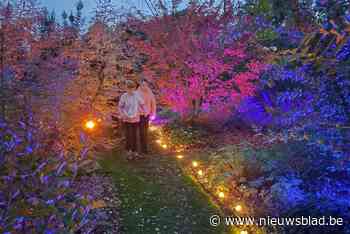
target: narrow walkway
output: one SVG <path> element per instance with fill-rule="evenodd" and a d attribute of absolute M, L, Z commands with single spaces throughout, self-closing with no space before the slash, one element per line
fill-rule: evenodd
<path fill-rule="evenodd" d="M 104 156 L 100 163 L 104 170 L 111 175 L 118 188 L 119 188 L 121 204 L 121 229 L 123 233 L 138 234 L 152 233 L 177 234 L 207 234 L 211 233 L 215 234 L 226 233 L 223 227 L 214 228 L 209 225 L 209 217 L 220 212 L 218 210 L 210 201 L 210 200 L 190 178 L 182 173 L 177 161 L 168 156 L 150 155 L 147 159 L 138 161 L 128 162 L 120 152 L 115 151 Z"/>

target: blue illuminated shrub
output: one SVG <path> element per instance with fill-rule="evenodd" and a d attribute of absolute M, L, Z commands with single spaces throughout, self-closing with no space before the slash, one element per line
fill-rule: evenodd
<path fill-rule="evenodd" d="M 273 142 L 280 140 L 283 135 L 284 147 L 274 147 L 266 154 L 272 157 L 276 152 L 286 158 L 282 163 L 273 164 L 279 161 L 267 160 L 263 164 L 263 168 L 274 168 L 270 171 L 275 179 L 275 183 L 271 186 L 270 200 L 271 210 L 281 211 L 284 216 L 311 215 L 315 216 L 326 215 L 334 215 L 350 221 L 349 213 L 350 205 L 350 163 L 348 159 L 350 151 L 350 55 L 350 40 L 348 40 L 336 54 L 333 46 L 327 53 L 312 60 L 293 61 L 289 58 L 282 58 L 283 63 L 272 64 L 268 70 L 262 75 L 258 90 L 255 96 L 242 102 L 237 111 L 244 122 L 265 135 Z M 333 229 L 314 230 L 310 233 L 350 233 L 349 226 L 344 226 Z M 287 228 L 288 233 L 308 233 L 308 229 Z M 288 149 L 289 145 L 294 145 L 293 149 Z M 291 165 L 297 165 L 293 169 Z"/>
<path fill-rule="evenodd" d="M 22 122 L 15 124 L 9 124 L 0 120 L 0 233 L 69 233 L 75 231 L 88 222 L 87 217 L 89 210 L 88 202 L 87 198 L 76 192 L 71 188 L 72 182 L 77 173 L 78 165 L 75 160 L 66 158 L 64 152 L 60 149 L 59 132 L 53 128 L 48 128 L 44 129 L 39 126 L 30 126 Z"/>
<path fill-rule="evenodd" d="M 274 211 L 274 212 L 278 211 L 280 215 L 288 206 L 288 209 L 292 209 L 301 204 L 305 203 L 308 197 L 307 192 L 302 189 L 303 182 L 300 178 L 296 178 L 295 176 L 290 175 L 286 176 L 280 177 L 276 183 L 271 186 L 269 195 L 266 201 Z"/>

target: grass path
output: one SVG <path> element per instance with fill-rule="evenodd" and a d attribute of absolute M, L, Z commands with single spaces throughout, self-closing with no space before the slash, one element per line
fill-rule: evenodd
<path fill-rule="evenodd" d="M 210 226 L 209 221 L 210 215 L 219 214 L 218 210 L 210 201 L 210 200 L 192 180 L 188 176 L 183 174 L 178 163 L 174 158 L 169 156 L 153 155 L 144 160 L 131 162 L 127 161 L 121 152 L 117 151 L 104 155 L 100 162 L 104 170 L 111 175 L 119 190 L 119 195 L 122 202 L 121 207 L 121 228 L 123 233 L 134 234 L 158 233 L 171 234 L 208 234 L 213 233 L 217 234 L 226 233 L 222 226 L 215 228 Z"/>

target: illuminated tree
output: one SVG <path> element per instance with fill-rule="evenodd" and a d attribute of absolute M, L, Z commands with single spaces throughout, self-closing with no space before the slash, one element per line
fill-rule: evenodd
<path fill-rule="evenodd" d="M 130 33 L 133 39 L 130 43 L 137 49 L 146 62 L 143 67 L 145 73 L 159 89 L 159 96 L 162 103 L 169 106 L 185 118 L 196 118 L 201 114 L 208 115 L 216 113 L 228 113 L 245 97 L 254 94 L 254 83 L 264 66 L 258 59 L 252 57 L 253 48 L 249 51 L 245 42 L 249 41 L 249 35 L 235 38 L 229 35 L 235 33 L 234 29 L 228 27 L 229 22 L 235 23 L 233 19 L 229 20 L 226 16 L 206 8 L 193 5 L 177 15 L 167 15 L 144 22 L 135 23 L 135 28 Z"/>

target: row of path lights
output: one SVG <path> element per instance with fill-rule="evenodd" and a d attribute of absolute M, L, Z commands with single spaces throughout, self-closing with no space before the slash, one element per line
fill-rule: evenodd
<path fill-rule="evenodd" d="M 164 140 L 164 139 L 161 126 L 151 125 L 149 129 L 151 132 L 155 132 L 161 138 L 159 138 L 154 141 L 164 149 L 169 149 L 169 147 L 167 143 L 168 141 Z M 201 168 L 201 163 L 195 160 L 191 160 L 191 165 L 193 169 L 193 173 L 199 177 L 199 178 L 203 178 L 205 177 L 205 173 L 204 168 Z M 178 160 L 182 160 L 186 159 L 183 153 L 184 149 L 183 148 L 185 147 L 181 146 L 179 148 L 175 150 L 176 152 L 175 156 Z M 217 191 L 217 196 L 221 201 L 225 200 L 226 196 L 225 192 L 223 191 Z M 239 204 L 237 204 L 234 208 L 234 209 L 237 213 L 241 213 L 243 210 L 243 206 Z M 250 233 L 246 230 L 240 230 L 239 233 L 242 234 L 248 234 Z M 197 181 L 197 182 L 201 183 L 198 181 Z"/>

